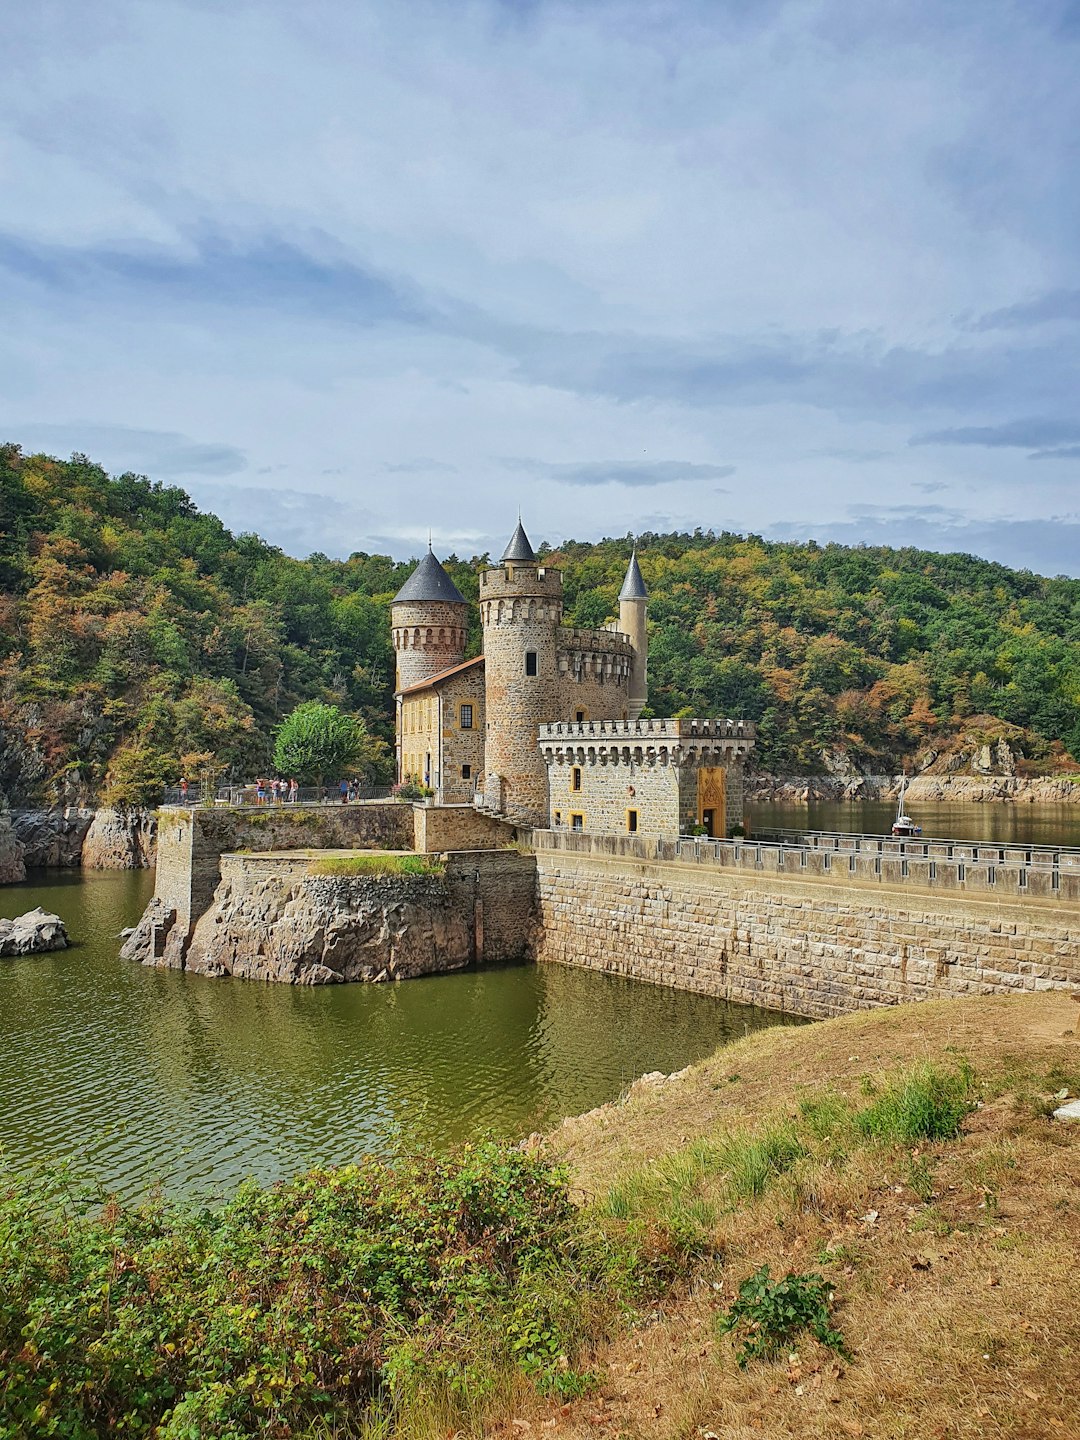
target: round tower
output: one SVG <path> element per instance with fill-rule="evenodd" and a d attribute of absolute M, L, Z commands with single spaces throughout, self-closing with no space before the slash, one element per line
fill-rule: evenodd
<path fill-rule="evenodd" d="M 395 691 L 402 692 L 464 661 L 467 629 L 467 603 L 430 548 L 391 603 L 392 640 L 396 659 Z"/>
<path fill-rule="evenodd" d="M 488 806 L 523 824 L 542 825 L 548 822 L 548 788 L 546 768 L 538 744 L 538 724 L 556 720 L 558 675 L 558 629 L 562 620 L 562 574 L 539 563 L 520 522 L 498 565 L 481 574 L 480 608 L 484 634 L 486 713 L 485 764 L 485 792 Z"/>
<path fill-rule="evenodd" d="M 648 593 L 638 563 L 635 550 L 632 554 L 619 597 L 619 630 L 630 638 L 634 652 L 634 661 L 629 684 L 628 704 L 629 720 L 636 721 L 647 702 L 647 608 Z"/>

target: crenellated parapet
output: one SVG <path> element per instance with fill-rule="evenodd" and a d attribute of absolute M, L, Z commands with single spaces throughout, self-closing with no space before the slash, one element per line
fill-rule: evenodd
<path fill-rule="evenodd" d="M 729 766 L 746 758 L 754 746 L 757 731 L 752 723 L 740 720 L 667 718 L 630 721 L 604 720 L 575 723 L 562 722 L 540 725 L 538 743 L 547 765 L 653 765 Z"/>
<path fill-rule="evenodd" d="M 590 679 L 606 683 L 627 684 L 634 665 L 634 648 L 628 636 L 613 630 L 560 626 L 557 637 L 557 660 L 559 677 L 580 681 Z"/>

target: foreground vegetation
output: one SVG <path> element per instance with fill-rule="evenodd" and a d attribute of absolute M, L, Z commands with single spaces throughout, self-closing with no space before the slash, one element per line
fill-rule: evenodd
<path fill-rule="evenodd" d="M 181 491 L 129 473 L 113 479 L 84 456 L 60 461 L 0 445 L 0 788 L 16 800 L 108 798 L 128 802 L 179 776 L 184 756 L 208 756 L 235 776 L 250 777 L 270 769 L 275 727 L 302 701 L 330 702 L 360 717 L 376 746 L 364 758 L 373 778 L 388 780 L 394 658 L 389 636 L 389 602 L 412 566 L 358 550 L 345 561 L 291 558 L 252 535 L 234 535 Z M 1061 769 L 1080 756 L 1080 580 L 1042 578 L 968 556 L 876 548 L 769 543 L 756 537 L 700 532 L 636 537 L 651 596 L 650 705 L 653 712 L 743 716 L 760 723 L 759 762 L 765 769 L 818 772 L 833 751 L 871 768 L 891 770 L 916 753 L 1007 738 L 1033 772 Z M 592 544 L 570 541 L 543 552 L 565 568 L 567 623 L 595 625 L 613 615 L 632 542 L 628 537 Z M 484 557 L 450 558 L 445 565 L 463 595 L 475 601 Z M 468 654 L 480 653 L 481 636 L 473 607 Z"/>
<path fill-rule="evenodd" d="M 411 1156 L 307 1175 L 268 1190 L 249 1185 L 219 1211 L 91 1203 L 56 1176 L 0 1181 L 0 1435 L 311 1436 L 604 1435 L 674 1440 L 694 1436 L 1066 1436 L 1080 1391 L 1075 1365 L 1078 1133 L 1047 1118 L 1056 1094 L 1080 1084 L 1080 1044 L 1060 1034 L 1073 1009 L 1059 996 L 1012 1001 L 942 1002 L 750 1036 L 670 1083 L 635 1085 L 627 1100 L 567 1123 L 539 1150 L 479 1143 L 443 1160 Z"/>

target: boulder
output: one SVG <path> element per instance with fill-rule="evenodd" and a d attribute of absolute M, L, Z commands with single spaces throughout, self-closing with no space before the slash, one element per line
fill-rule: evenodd
<path fill-rule="evenodd" d="M 0 956 L 22 955 L 66 948 L 69 943 L 65 925 L 60 917 L 37 908 L 13 920 L 0 919 Z"/>

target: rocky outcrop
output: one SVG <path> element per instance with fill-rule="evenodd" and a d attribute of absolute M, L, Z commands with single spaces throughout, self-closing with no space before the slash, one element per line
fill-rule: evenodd
<path fill-rule="evenodd" d="M 88 869 L 144 869 L 153 867 L 156 853 L 157 821 L 153 813 L 143 810 L 105 810 L 95 812 L 82 846 L 82 865 Z"/>
<path fill-rule="evenodd" d="M 0 884 L 17 883 L 25 879 L 26 873 L 22 847 L 19 842 L 9 812 L 0 811 Z"/>
<path fill-rule="evenodd" d="M 889 798 L 895 793 L 892 778 L 884 775 L 867 775 L 858 773 L 824 774 L 808 776 L 760 773 L 746 774 L 743 803 L 805 804 L 811 802 L 837 803 L 847 801 L 877 800 Z"/>
<path fill-rule="evenodd" d="M 210 910 L 197 923 L 185 959 L 185 969 L 209 976 L 228 975 L 310 985 L 356 981 L 384 981 L 458 969 L 468 964 L 473 954 L 473 935 L 441 876 L 402 875 L 352 878 L 270 873 L 252 883 L 248 876 L 233 878 L 226 872 Z"/>
<path fill-rule="evenodd" d="M 1001 802 L 1055 804 L 1080 804 L 1080 781 L 1067 775 L 1025 778 L 1012 774 L 957 773 L 944 768 L 919 774 L 908 782 L 906 797 L 910 803 L 978 803 Z M 767 803 L 796 805 L 819 802 L 840 803 L 847 801 L 892 801 L 898 796 L 901 776 L 863 775 L 852 778 L 831 775 L 797 776 L 759 773 L 746 778 L 745 803 Z"/>
<path fill-rule="evenodd" d="M 65 925 L 57 915 L 48 913 L 39 907 L 13 920 L 0 919 L 0 956 L 24 955 L 66 948 L 69 943 Z"/>
<path fill-rule="evenodd" d="M 64 809 L 16 811 L 12 816 L 15 833 L 22 848 L 24 863 L 28 868 L 78 867 L 82 862 L 83 843 L 94 816 L 94 810 L 70 807 Z"/>
<path fill-rule="evenodd" d="M 1005 775 L 980 776 L 947 774 L 924 774 L 910 782 L 906 794 L 907 800 L 913 803 L 977 803 L 1000 802 L 1043 804 L 1080 804 L 1080 782 L 1064 775 L 1027 778 Z"/>

